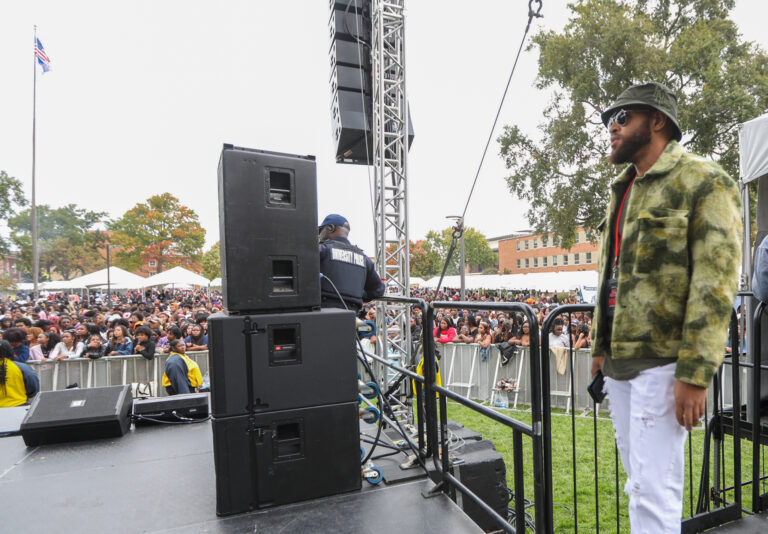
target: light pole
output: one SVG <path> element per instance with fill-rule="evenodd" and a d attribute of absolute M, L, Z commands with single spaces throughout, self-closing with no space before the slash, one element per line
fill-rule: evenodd
<path fill-rule="evenodd" d="M 111 280 L 110 265 L 111 267 L 110 260 L 110 248 L 121 248 L 121 245 L 114 245 L 108 244 L 106 249 L 107 269 L 108 295 L 108 299 L 111 300 Z"/>
<path fill-rule="evenodd" d="M 460 300 L 465 301 L 465 273 L 466 269 L 465 246 L 463 222 L 463 218 L 459 216 L 447 216 L 446 218 L 457 220 L 453 231 L 457 230 L 461 232 L 459 247 L 460 279 Z"/>

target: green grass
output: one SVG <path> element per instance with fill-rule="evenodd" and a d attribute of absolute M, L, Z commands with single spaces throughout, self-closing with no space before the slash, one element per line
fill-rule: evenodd
<path fill-rule="evenodd" d="M 552 436 L 554 520 L 555 532 L 574 532 L 577 526 L 579 532 L 597 532 L 597 519 L 599 511 L 599 532 L 617 532 L 616 517 L 617 500 L 616 483 L 616 459 L 612 423 L 602 411 L 597 420 L 597 453 L 599 509 L 595 502 L 594 420 L 592 415 L 571 417 L 560 411 L 552 415 Z M 496 448 L 504 457 L 507 469 L 507 483 L 510 488 L 514 488 L 513 469 L 512 430 L 463 406 L 448 402 L 448 418 L 457 421 L 482 434 L 483 438 L 492 440 Z M 702 463 L 705 432 L 701 427 L 691 433 L 690 448 L 693 459 L 693 495 L 690 494 L 689 443 L 686 444 L 686 466 L 684 500 L 684 517 L 691 516 L 691 499 L 695 509 Z M 526 499 L 534 500 L 532 440 L 524 435 L 523 444 L 524 478 Z M 626 476 L 619 460 L 618 506 L 621 532 L 630 532 L 627 513 L 628 497 L 622 492 Z M 725 480 L 728 486 L 733 485 L 733 440 L 731 436 L 725 436 Z M 742 439 L 742 480 L 749 480 L 751 476 L 752 443 Z M 531 424 L 531 413 L 523 410 L 498 409 L 498 411 L 527 424 Z M 751 486 L 743 486 L 743 506 L 748 510 L 751 505 Z M 574 467 L 572 442 L 576 444 L 576 499 L 574 504 L 573 478 Z M 713 484 L 713 465 L 710 465 L 710 488 Z M 732 490 L 726 495 L 729 503 L 735 498 Z M 571 425 L 575 424 L 575 441 Z M 574 513 L 578 510 L 578 525 Z M 762 460 L 763 472 L 766 463 Z"/>

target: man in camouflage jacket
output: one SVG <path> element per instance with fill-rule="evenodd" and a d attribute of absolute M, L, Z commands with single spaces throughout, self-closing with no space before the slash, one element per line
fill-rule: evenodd
<path fill-rule="evenodd" d="M 683 150 L 679 143 L 682 136 L 677 120 L 677 98 L 662 84 L 649 83 L 629 87 L 601 117 L 611 133 L 610 161 L 615 164 L 631 163 L 613 183 L 600 246 L 598 295 L 592 330 L 593 376 L 600 368 L 604 373 L 618 445 L 628 478 L 625 490 L 630 496 L 629 512 L 633 532 L 679 532 L 682 512 L 683 464 L 685 435 L 703 416 L 706 390 L 725 352 L 727 328 L 738 283 L 741 230 L 741 202 L 737 184 L 716 164 Z"/>

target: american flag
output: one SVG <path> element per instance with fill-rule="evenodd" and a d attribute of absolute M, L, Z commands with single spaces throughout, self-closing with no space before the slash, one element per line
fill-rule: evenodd
<path fill-rule="evenodd" d="M 50 71 L 50 60 L 47 55 L 40 40 L 37 37 L 35 40 L 35 56 L 38 62 L 42 67 L 44 73 Z"/>

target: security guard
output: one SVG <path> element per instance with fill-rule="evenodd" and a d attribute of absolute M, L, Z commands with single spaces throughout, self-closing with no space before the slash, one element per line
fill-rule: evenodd
<path fill-rule="evenodd" d="M 27 403 L 40 391 L 39 380 L 36 373 L 25 363 L 14 361 L 13 349 L 8 341 L 0 339 L 0 408 L 19 406 Z"/>
<path fill-rule="evenodd" d="M 322 307 L 345 308 L 357 311 L 361 308 L 363 303 L 382 296 L 385 290 L 385 286 L 371 261 L 362 250 L 350 243 L 347 238 L 350 231 L 350 226 L 346 218 L 337 214 L 329 214 L 319 226 L 319 235 L 320 271 L 323 277 L 321 283 Z M 339 293 L 344 301 L 339 300 Z"/>

